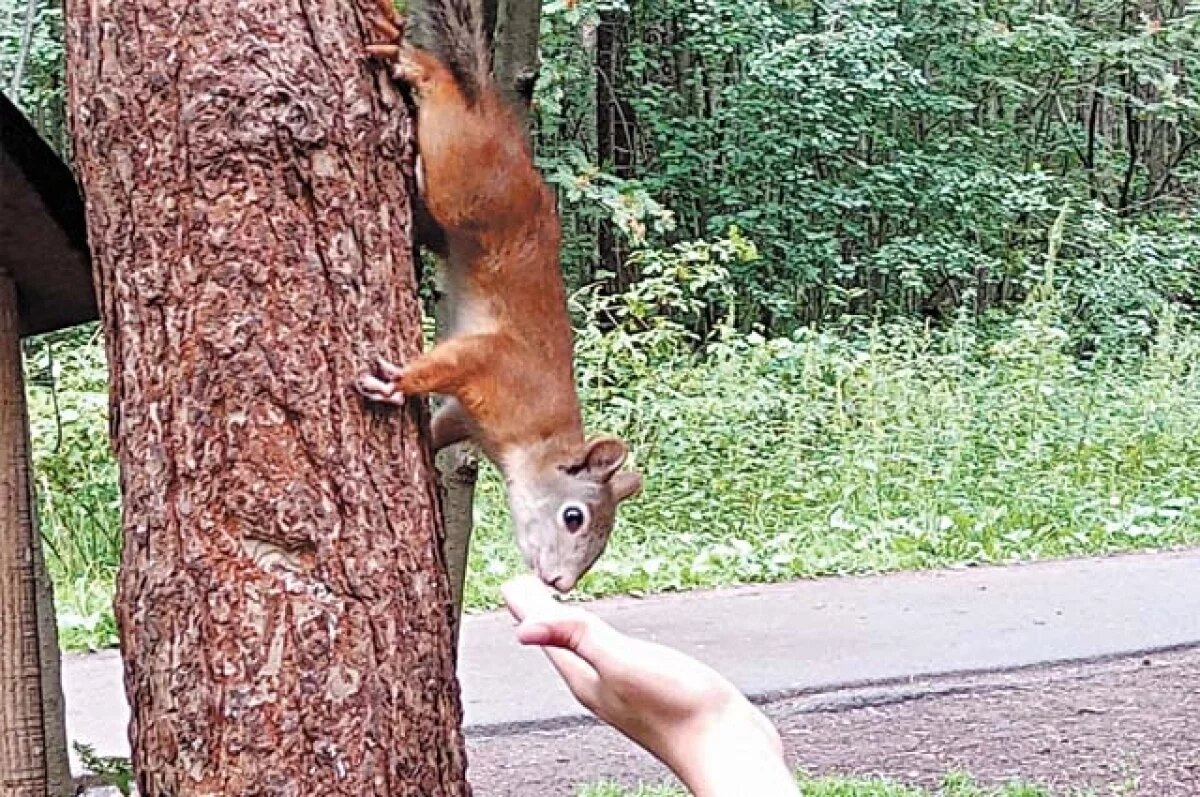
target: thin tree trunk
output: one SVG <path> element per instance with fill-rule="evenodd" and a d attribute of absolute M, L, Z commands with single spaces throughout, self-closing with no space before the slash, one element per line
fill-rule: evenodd
<path fill-rule="evenodd" d="M 62 736 L 61 687 L 49 677 L 57 673 L 57 666 L 43 670 L 44 664 L 56 665 L 57 649 L 48 650 L 49 638 L 43 634 L 44 610 L 53 606 L 39 607 L 40 542 L 34 521 L 29 472 L 31 466 L 20 345 L 16 286 L 9 276 L 0 271 L 0 608 L 0 730 L 0 793 L 8 797 L 57 797 L 69 793 L 63 779 L 65 747 L 57 745 Z M 51 717 L 46 710 L 48 688 L 59 696 L 58 713 Z M 52 693 L 49 708 L 55 709 Z"/>
<path fill-rule="evenodd" d="M 635 123 L 633 108 L 622 99 L 628 17 L 623 11 L 602 11 L 597 32 L 596 59 L 596 126 L 597 160 L 600 167 L 621 178 L 630 178 L 633 173 Z M 638 277 L 627 268 L 627 254 L 612 219 L 601 219 L 598 228 L 598 266 L 613 275 L 611 287 L 617 293 L 626 290 Z"/>
<path fill-rule="evenodd" d="M 34 26 L 37 15 L 37 0 L 26 0 L 25 17 L 17 56 L 11 78 L 10 88 L 8 93 L 11 101 L 19 107 L 23 107 L 20 100 L 25 68 L 31 50 Z"/>
<path fill-rule="evenodd" d="M 540 68 L 539 43 L 541 12 L 541 0 L 500 0 L 497 4 L 495 29 L 493 35 L 493 70 L 499 86 L 504 90 L 515 105 L 527 110 L 530 104 Z"/>
<path fill-rule="evenodd" d="M 440 513 L 417 402 L 401 413 L 367 409 L 351 384 L 376 353 L 409 360 L 420 350 L 419 312 L 411 259 L 411 119 L 389 79 L 361 56 L 373 3 L 267 2 L 263 0 L 68 0 L 68 67 L 72 136 L 84 194 L 110 367 L 112 433 L 121 478 L 125 543 L 116 605 L 132 714 L 130 737 L 139 792 L 144 795 L 320 795 L 426 797 L 469 795 L 451 633 L 450 598 L 438 534 Z"/>
<path fill-rule="evenodd" d="M 478 455 L 470 444 L 459 444 L 440 451 L 436 461 L 443 489 L 442 504 L 446 532 L 444 552 L 454 610 L 454 632 L 457 639 L 464 599 L 465 585 L 473 526 L 473 501 L 479 466 Z"/>
<path fill-rule="evenodd" d="M 445 534 L 444 539 L 444 554 L 453 604 L 454 635 L 457 642 L 465 594 L 466 574 L 469 562 L 470 542 L 474 531 L 473 516 L 474 498 L 479 469 L 479 456 L 473 444 L 466 442 L 448 447 L 439 452 L 435 461 L 442 490 L 442 503 Z M 438 299 L 435 315 L 437 336 L 440 337 L 452 328 L 453 309 L 450 305 L 448 295 L 443 292 Z"/>
<path fill-rule="evenodd" d="M 484 31 L 488 38 L 490 45 L 494 43 L 494 39 L 499 11 L 499 6 L 500 0 L 481 0 L 481 7 Z"/>

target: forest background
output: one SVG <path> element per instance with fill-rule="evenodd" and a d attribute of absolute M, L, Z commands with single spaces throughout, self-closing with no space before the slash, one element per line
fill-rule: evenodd
<path fill-rule="evenodd" d="M 834 574 L 978 563 L 1195 544 L 1200 531 L 1200 3 L 1181 0 L 747 0 L 548 0 L 542 5 L 541 69 L 534 96 L 533 132 L 540 165 L 558 193 L 565 229 L 564 263 L 576 325 L 578 371 L 590 427 L 627 436 L 648 479 L 645 494 L 624 510 L 610 549 L 580 588 L 585 595 L 627 594 Z M 106 366 L 98 328 L 86 326 L 25 342 L 40 517 L 66 648 L 104 648 L 117 642 L 110 603 L 120 552 L 119 494 L 107 437 Z M 0 0 L 0 86 L 68 160 L 61 5 L 47 0 Z M 497 475 L 485 466 L 478 497 L 466 603 L 473 610 L 496 605 L 498 583 L 520 570 Z"/>

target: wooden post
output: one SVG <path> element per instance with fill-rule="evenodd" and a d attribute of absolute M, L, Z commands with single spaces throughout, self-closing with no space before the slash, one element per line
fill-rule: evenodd
<path fill-rule="evenodd" d="M 30 461 L 20 345 L 18 309 L 15 284 L 8 274 L 0 272 L 0 793 L 8 797 L 57 797 L 65 783 L 50 784 L 53 769 L 47 744 L 48 726 L 44 714 L 43 651 L 39 617 L 36 569 L 39 546 L 32 515 L 29 473 Z"/>

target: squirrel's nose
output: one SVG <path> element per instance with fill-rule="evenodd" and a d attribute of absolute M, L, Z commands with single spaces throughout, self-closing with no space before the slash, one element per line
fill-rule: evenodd
<path fill-rule="evenodd" d="M 553 588 L 561 594 L 565 594 L 569 592 L 575 584 L 575 580 L 568 575 L 560 572 L 556 572 L 539 567 L 537 573 L 540 580 L 545 584 Z"/>

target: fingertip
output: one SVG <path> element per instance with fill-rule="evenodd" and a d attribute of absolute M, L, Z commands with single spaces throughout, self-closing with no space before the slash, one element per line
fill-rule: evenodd
<path fill-rule="evenodd" d="M 504 593 L 524 593 L 530 591 L 544 591 L 541 581 L 532 574 L 527 573 L 513 577 L 500 586 Z"/>
<path fill-rule="evenodd" d="M 549 594 L 548 589 L 540 580 L 533 576 L 526 574 L 509 580 L 501 586 L 501 593 L 510 612 L 518 621 L 523 620 L 533 611 L 540 607 L 554 606 L 553 598 Z"/>

